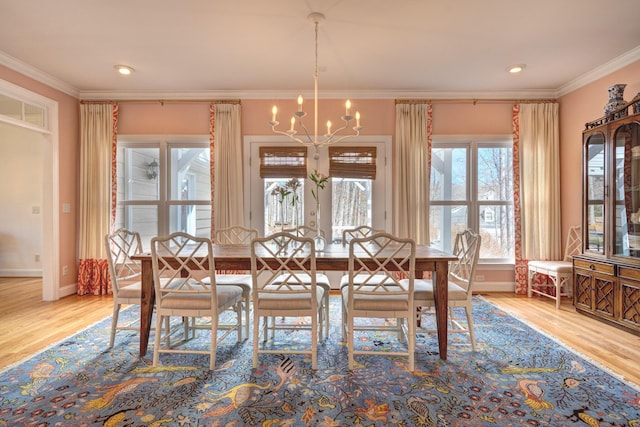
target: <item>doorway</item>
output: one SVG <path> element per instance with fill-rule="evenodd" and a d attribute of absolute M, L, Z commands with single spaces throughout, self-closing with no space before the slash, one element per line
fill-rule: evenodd
<path fill-rule="evenodd" d="M 4 181 L 14 185 L 18 194 L 25 181 L 35 181 L 40 188 L 40 200 L 36 200 L 35 196 L 25 199 L 16 198 L 13 204 L 19 204 L 22 210 L 14 215 L 25 215 L 29 219 L 40 218 L 32 228 L 39 229 L 39 234 L 24 229 L 31 226 L 26 222 L 22 222 L 11 233 L 14 243 L 20 243 L 21 237 L 26 235 L 30 245 L 21 245 L 21 257 L 32 262 L 15 268 L 17 270 L 23 269 L 22 274 L 36 274 L 38 264 L 42 279 L 42 300 L 47 301 L 59 300 L 59 223 L 58 208 L 59 204 L 58 133 L 58 103 L 52 100 L 0 79 L 0 138 L 11 140 L 11 144 L 16 145 L 22 143 L 41 149 L 29 159 L 28 155 L 17 168 L 12 165 L 15 175 L 24 172 L 21 180 L 3 177 Z M 13 160 L 4 159 L 3 163 Z M 17 156 L 25 155 L 18 152 Z"/>

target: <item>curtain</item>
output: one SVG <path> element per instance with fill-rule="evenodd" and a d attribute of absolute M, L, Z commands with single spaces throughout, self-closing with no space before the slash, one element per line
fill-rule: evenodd
<path fill-rule="evenodd" d="M 216 229 L 224 228 L 234 225 L 244 225 L 243 191 L 243 157 L 241 131 L 241 104 L 211 103 L 210 109 L 211 184 L 212 216 L 212 239 Z"/>
<path fill-rule="evenodd" d="M 393 233 L 399 236 L 412 238 L 419 244 L 429 244 L 429 192 L 430 188 L 432 108 L 431 104 L 397 103 L 396 108 L 396 123 L 393 159 L 394 163 L 393 174 Z"/>
<path fill-rule="evenodd" d="M 514 202 L 519 208 L 519 215 L 516 213 L 516 294 L 525 294 L 527 289 L 527 263 L 529 259 L 558 260 L 562 258 L 560 195 L 559 123 L 557 103 L 532 103 L 514 106 L 514 171 L 519 173 L 518 181 L 514 178 Z"/>
<path fill-rule="evenodd" d="M 115 212 L 111 184 L 114 162 L 112 155 L 114 148 L 116 134 L 115 129 L 118 109 L 110 104 L 82 104 L 80 111 L 80 130 L 81 134 L 80 159 L 79 250 L 78 281 L 77 294 L 82 295 L 90 294 L 97 295 L 105 295 L 112 292 L 108 274 L 107 256 L 104 244 L 104 237 L 110 230 L 112 216 Z"/>

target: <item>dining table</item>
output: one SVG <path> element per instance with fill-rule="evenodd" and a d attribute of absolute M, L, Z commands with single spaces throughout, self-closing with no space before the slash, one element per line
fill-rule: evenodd
<path fill-rule="evenodd" d="M 442 360 L 446 360 L 447 356 L 448 278 L 448 270 L 449 262 L 457 259 L 451 254 L 426 245 L 416 245 L 415 257 L 415 277 L 420 280 L 425 272 L 432 272 L 434 287 L 434 300 L 439 351 L 439 355 Z M 153 283 L 153 275 L 152 256 L 150 252 L 143 252 L 130 257 L 140 263 L 141 271 L 141 285 L 142 291 L 141 302 L 139 354 L 141 358 L 146 355 L 149 339 L 155 302 L 155 291 Z M 223 245 L 213 244 L 213 250 L 215 270 L 236 270 L 251 271 L 251 245 Z M 329 244 L 321 251 L 316 251 L 316 270 L 321 271 L 348 271 L 349 253 L 349 245 L 335 244 Z M 367 258 L 368 254 L 358 254 L 359 259 Z M 371 258 L 372 264 L 377 261 Z"/>

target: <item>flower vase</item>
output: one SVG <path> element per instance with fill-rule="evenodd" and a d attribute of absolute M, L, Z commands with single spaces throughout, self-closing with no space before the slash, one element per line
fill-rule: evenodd
<path fill-rule="evenodd" d="M 627 85 L 625 84 L 615 84 L 608 88 L 609 101 L 604 108 L 605 115 L 609 115 L 619 108 L 625 105 L 626 103 L 623 98 L 624 90 Z M 621 110 L 620 118 L 626 116 L 626 109 L 623 114 Z"/>
<path fill-rule="evenodd" d="M 314 237 L 315 251 L 322 251 L 325 249 L 326 243 L 325 239 L 322 235 L 320 217 L 320 205 L 318 202 L 316 205 L 316 236 Z"/>

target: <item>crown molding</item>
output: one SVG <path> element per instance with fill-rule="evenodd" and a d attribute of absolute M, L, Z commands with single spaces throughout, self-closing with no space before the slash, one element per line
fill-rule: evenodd
<path fill-rule="evenodd" d="M 0 52 L 0 64 L 48 86 L 54 89 L 56 89 L 68 95 L 78 98 L 80 94 L 79 90 L 65 82 L 50 75 L 7 54 L 1 51 Z"/>
<path fill-rule="evenodd" d="M 176 92 L 144 92 L 134 91 L 124 92 L 102 91 L 80 91 L 79 98 L 85 101 L 114 101 L 135 100 L 139 101 L 178 100 L 208 101 L 222 99 L 252 99 L 257 100 L 294 99 L 301 94 L 306 97 L 310 97 L 314 95 L 307 90 L 298 91 L 288 90 L 279 91 L 269 90 L 267 91 L 198 91 Z M 546 90 L 478 92 L 409 91 L 377 90 L 323 90 L 318 99 L 414 99 L 419 98 L 432 100 L 441 99 L 455 100 L 482 99 L 526 99 L 557 98 L 557 90 Z"/>
<path fill-rule="evenodd" d="M 558 90 L 558 96 L 562 96 L 578 89 L 598 79 L 606 76 L 636 61 L 640 60 L 640 46 L 635 48 L 594 69 L 563 85 Z"/>

